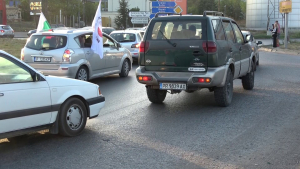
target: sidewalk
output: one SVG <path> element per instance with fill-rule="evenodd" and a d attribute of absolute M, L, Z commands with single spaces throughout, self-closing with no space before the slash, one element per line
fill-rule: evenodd
<path fill-rule="evenodd" d="M 15 37 L 13 38 L 28 38 L 27 33 L 28 32 L 15 32 Z"/>
<path fill-rule="evenodd" d="M 262 41 L 263 45 L 262 43 L 262 46 L 272 45 L 272 38 L 268 39 L 256 39 L 256 41 Z M 290 39 L 290 41 L 295 41 L 300 42 L 300 39 Z M 280 45 L 281 44 L 284 44 L 284 40 L 279 40 Z"/>

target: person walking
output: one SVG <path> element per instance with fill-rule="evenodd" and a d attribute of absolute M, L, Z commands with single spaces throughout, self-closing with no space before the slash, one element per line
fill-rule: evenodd
<path fill-rule="evenodd" d="M 273 42 L 273 48 L 276 48 L 277 46 L 277 29 L 278 25 L 275 23 L 273 26 L 272 34 Z"/>
<path fill-rule="evenodd" d="M 279 47 L 279 46 L 280 42 L 279 44 L 281 30 L 280 28 L 280 24 L 279 24 L 278 20 L 274 23 L 276 23 L 278 27 L 277 28 L 277 47 Z"/>

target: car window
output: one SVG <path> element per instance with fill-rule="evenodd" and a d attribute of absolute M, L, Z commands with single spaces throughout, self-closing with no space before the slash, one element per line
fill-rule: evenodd
<path fill-rule="evenodd" d="M 27 44 L 26 43 L 26 47 L 31 49 L 38 50 L 51 50 L 55 49 L 64 48 L 66 45 L 67 41 L 67 37 L 65 36 L 47 35 L 32 35 L 29 40 Z"/>
<path fill-rule="evenodd" d="M 205 28 L 204 23 L 206 22 L 201 20 L 194 21 L 196 20 L 187 21 L 189 20 L 181 21 L 176 20 L 172 21 L 158 21 L 153 24 L 151 24 L 149 31 L 152 33 L 148 35 L 147 39 L 153 39 L 161 40 L 166 38 L 171 39 L 205 39 L 205 37 L 202 37 L 203 28 Z"/>
<path fill-rule="evenodd" d="M 139 33 L 136 34 L 137 40 L 139 43 L 141 41 L 141 37 Z"/>
<path fill-rule="evenodd" d="M 136 40 L 136 35 L 132 33 L 112 33 L 110 36 L 114 39 L 119 42 L 135 42 Z"/>
<path fill-rule="evenodd" d="M 109 44 L 111 46 L 115 46 L 115 43 L 111 40 L 104 36 L 103 35 L 103 40 L 104 44 Z"/>
<path fill-rule="evenodd" d="M 235 38 L 233 29 L 229 21 L 223 21 L 223 24 L 226 36 L 228 41 L 235 43 Z"/>
<path fill-rule="evenodd" d="M 0 57 L 0 84 L 21 83 L 19 82 L 32 82 L 33 80 L 31 74 L 26 70 L 20 67 L 14 63 L 7 59 L 1 56 Z"/>
<path fill-rule="evenodd" d="M 214 29 L 215 35 L 216 40 L 225 40 L 225 34 L 223 28 L 223 27 L 220 20 L 218 19 L 216 20 L 212 20 L 212 24 Z"/>
<path fill-rule="evenodd" d="M 242 34 L 238 26 L 234 23 L 232 23 L 236 37 L 237 41 L 237 43 L 242 44 L 244 43 L 244 39 Z"/>

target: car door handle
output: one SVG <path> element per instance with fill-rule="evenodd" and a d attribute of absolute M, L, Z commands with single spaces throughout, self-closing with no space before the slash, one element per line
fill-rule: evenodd
<path fill-rule="evenodd" d="M 4 93 L 0 93 L 0 97 L 4 96 Z"/>
<path fill-rule="evenodd" d="M 233 52 L 233 49 L 231 48 L 228 50 L 231 52 Z"/>

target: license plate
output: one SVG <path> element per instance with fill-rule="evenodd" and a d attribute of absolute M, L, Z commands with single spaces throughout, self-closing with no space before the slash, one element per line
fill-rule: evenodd
<path fill-rule="evenodd" d="M 169 90 L 186 90 L 186 84 L 171 83 L 160 83 L 160 89 Z"/>
<path fill-rule="evenodd" d="M 37 62 L 50 62 L 51 60 L 51 58 L 49 57 L 35 57 L 34 61 Z"/>

